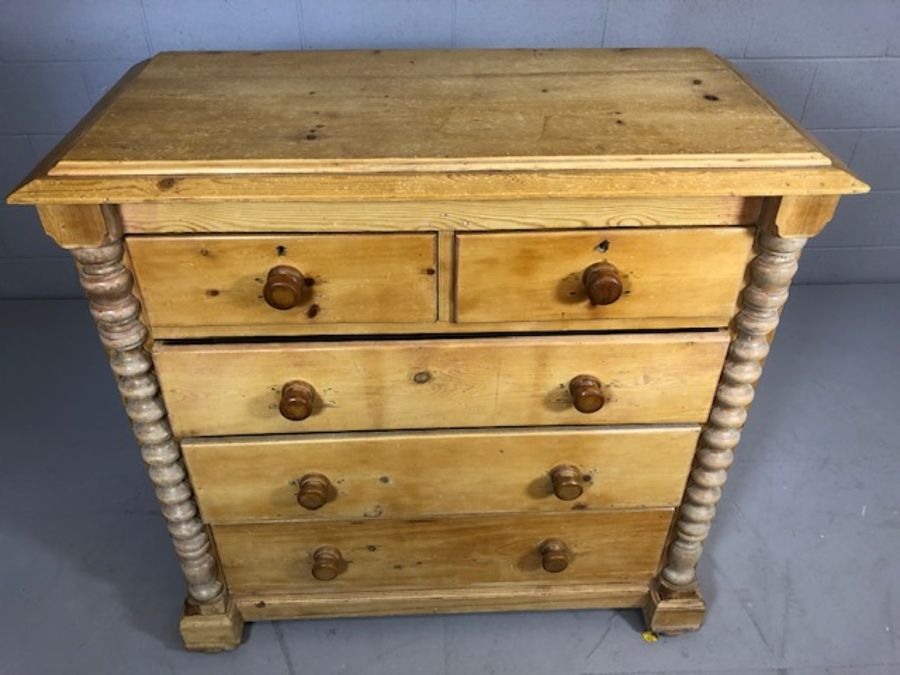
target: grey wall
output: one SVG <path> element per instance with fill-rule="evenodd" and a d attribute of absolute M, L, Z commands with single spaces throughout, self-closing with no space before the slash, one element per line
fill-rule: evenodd
<path fill-rule="evenodd" d="M 161 50 L 624 46 L 706 46 L 733 60 L 789 112 L 844 158 L 874 188 L 871 195 L 846 199 L 829 229 L 811 244 L 801 267 L 801 283 L 900 281 L 900 0 L 20 0 L 0 0 L 0 190 L 5 195 L 130 65 Z M 0 206 L 0 297 L 80 297 L 70 261 L 41 231 L 32 208 Z"/>

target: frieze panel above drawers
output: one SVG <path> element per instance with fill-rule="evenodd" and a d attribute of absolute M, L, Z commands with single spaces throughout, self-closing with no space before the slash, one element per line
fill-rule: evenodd
<path fill-rule="evenodd" d="M 117 207 L 125 234 L 176 234 L 270 232 L 400 231 L 419 230 L 451 231 L 530 230 L 617 227 L 672 227 L 753 225 L 758 221 L 763 201 L 761 197 L 724 196 L 674 197 L 579 198 L 553 199 L 546 196 L 524 200 L 481 199 L 412 201 L 384 201 L 373 198 L 359 201 L 315 202 L 219 202 L 125 203 Z"/>

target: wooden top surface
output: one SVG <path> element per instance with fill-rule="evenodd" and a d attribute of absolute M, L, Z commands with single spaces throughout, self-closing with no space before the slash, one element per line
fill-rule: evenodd
<path fill-rule="evenodd" d="M 576 50 L 572 51 L 502 50 L 494 51 L 450 51 L 231 53 L 165 53 L 155 57 L 51 171 L 54 175 L 103 174 L 362 171 L 545 168 L 595 168 L 826 165 L 831 162 L 719 60 L 703 50 Z"/>
<path fill-rule="evenodd" d="M 703 49 L 460 50 L 424 51 L 162 53 L 134 70 L 98 107 L 35 177 L 40 185 L 25 185 L 12 201 L 146 201 L 146 177 L 202 178 L 211 192 L 209 180 L 229 179 L 233 195 L 236 181 L 247 186 L 259 177 L 365 174 L 512 172 L 794 169 L 812 175 L 835 167 L 831 158 L 719 58 Z M 212 198 L 195 179 L 185 199 Z M 177 193 L 163 180 L 158 197 L 177 198 Z M 841 193 L 861 184 L 848 175 Z M 251 198 L 260 199 L 258 185 Z"/>

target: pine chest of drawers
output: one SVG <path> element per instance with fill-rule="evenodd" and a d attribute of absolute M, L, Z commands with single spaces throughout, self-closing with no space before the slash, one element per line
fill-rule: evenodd
<path fill-rule="evenodd" d="M 188 649 L 215 650 L 239 645 L 244 621 L 329 616 L 599 607 L 642 607 L 651 630 L 672 633 L 699 628 L 706 609 L 694 573 L 801 249 L 830 220 L 840 195 L 868 189 L 720 59 L 701 49 L 162 54 L 133 69 L 9 199 L 38 206 L 45 231 L 73 255 L 189 587 L 180 629 Z"/>

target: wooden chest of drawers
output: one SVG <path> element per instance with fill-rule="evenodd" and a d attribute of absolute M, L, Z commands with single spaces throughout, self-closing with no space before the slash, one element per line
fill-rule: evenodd
<path fill-rule="evenodd" d="M 868 189 L 720 59 L 702 50 L 619 50 L 162 54 L 135 68 L 8 199 L 38 205 L 45 231 L 73 254 L 189 587 L 180 629 L 188 649 L 215 650 L 239 645 L 244 621 L 322 616 L 597 607 L 642 607 L 651 630 L 672 633 L 699 628 L 705 607 L 694 573 L 801 249 L 831 218 L 840 195 Z"/>

